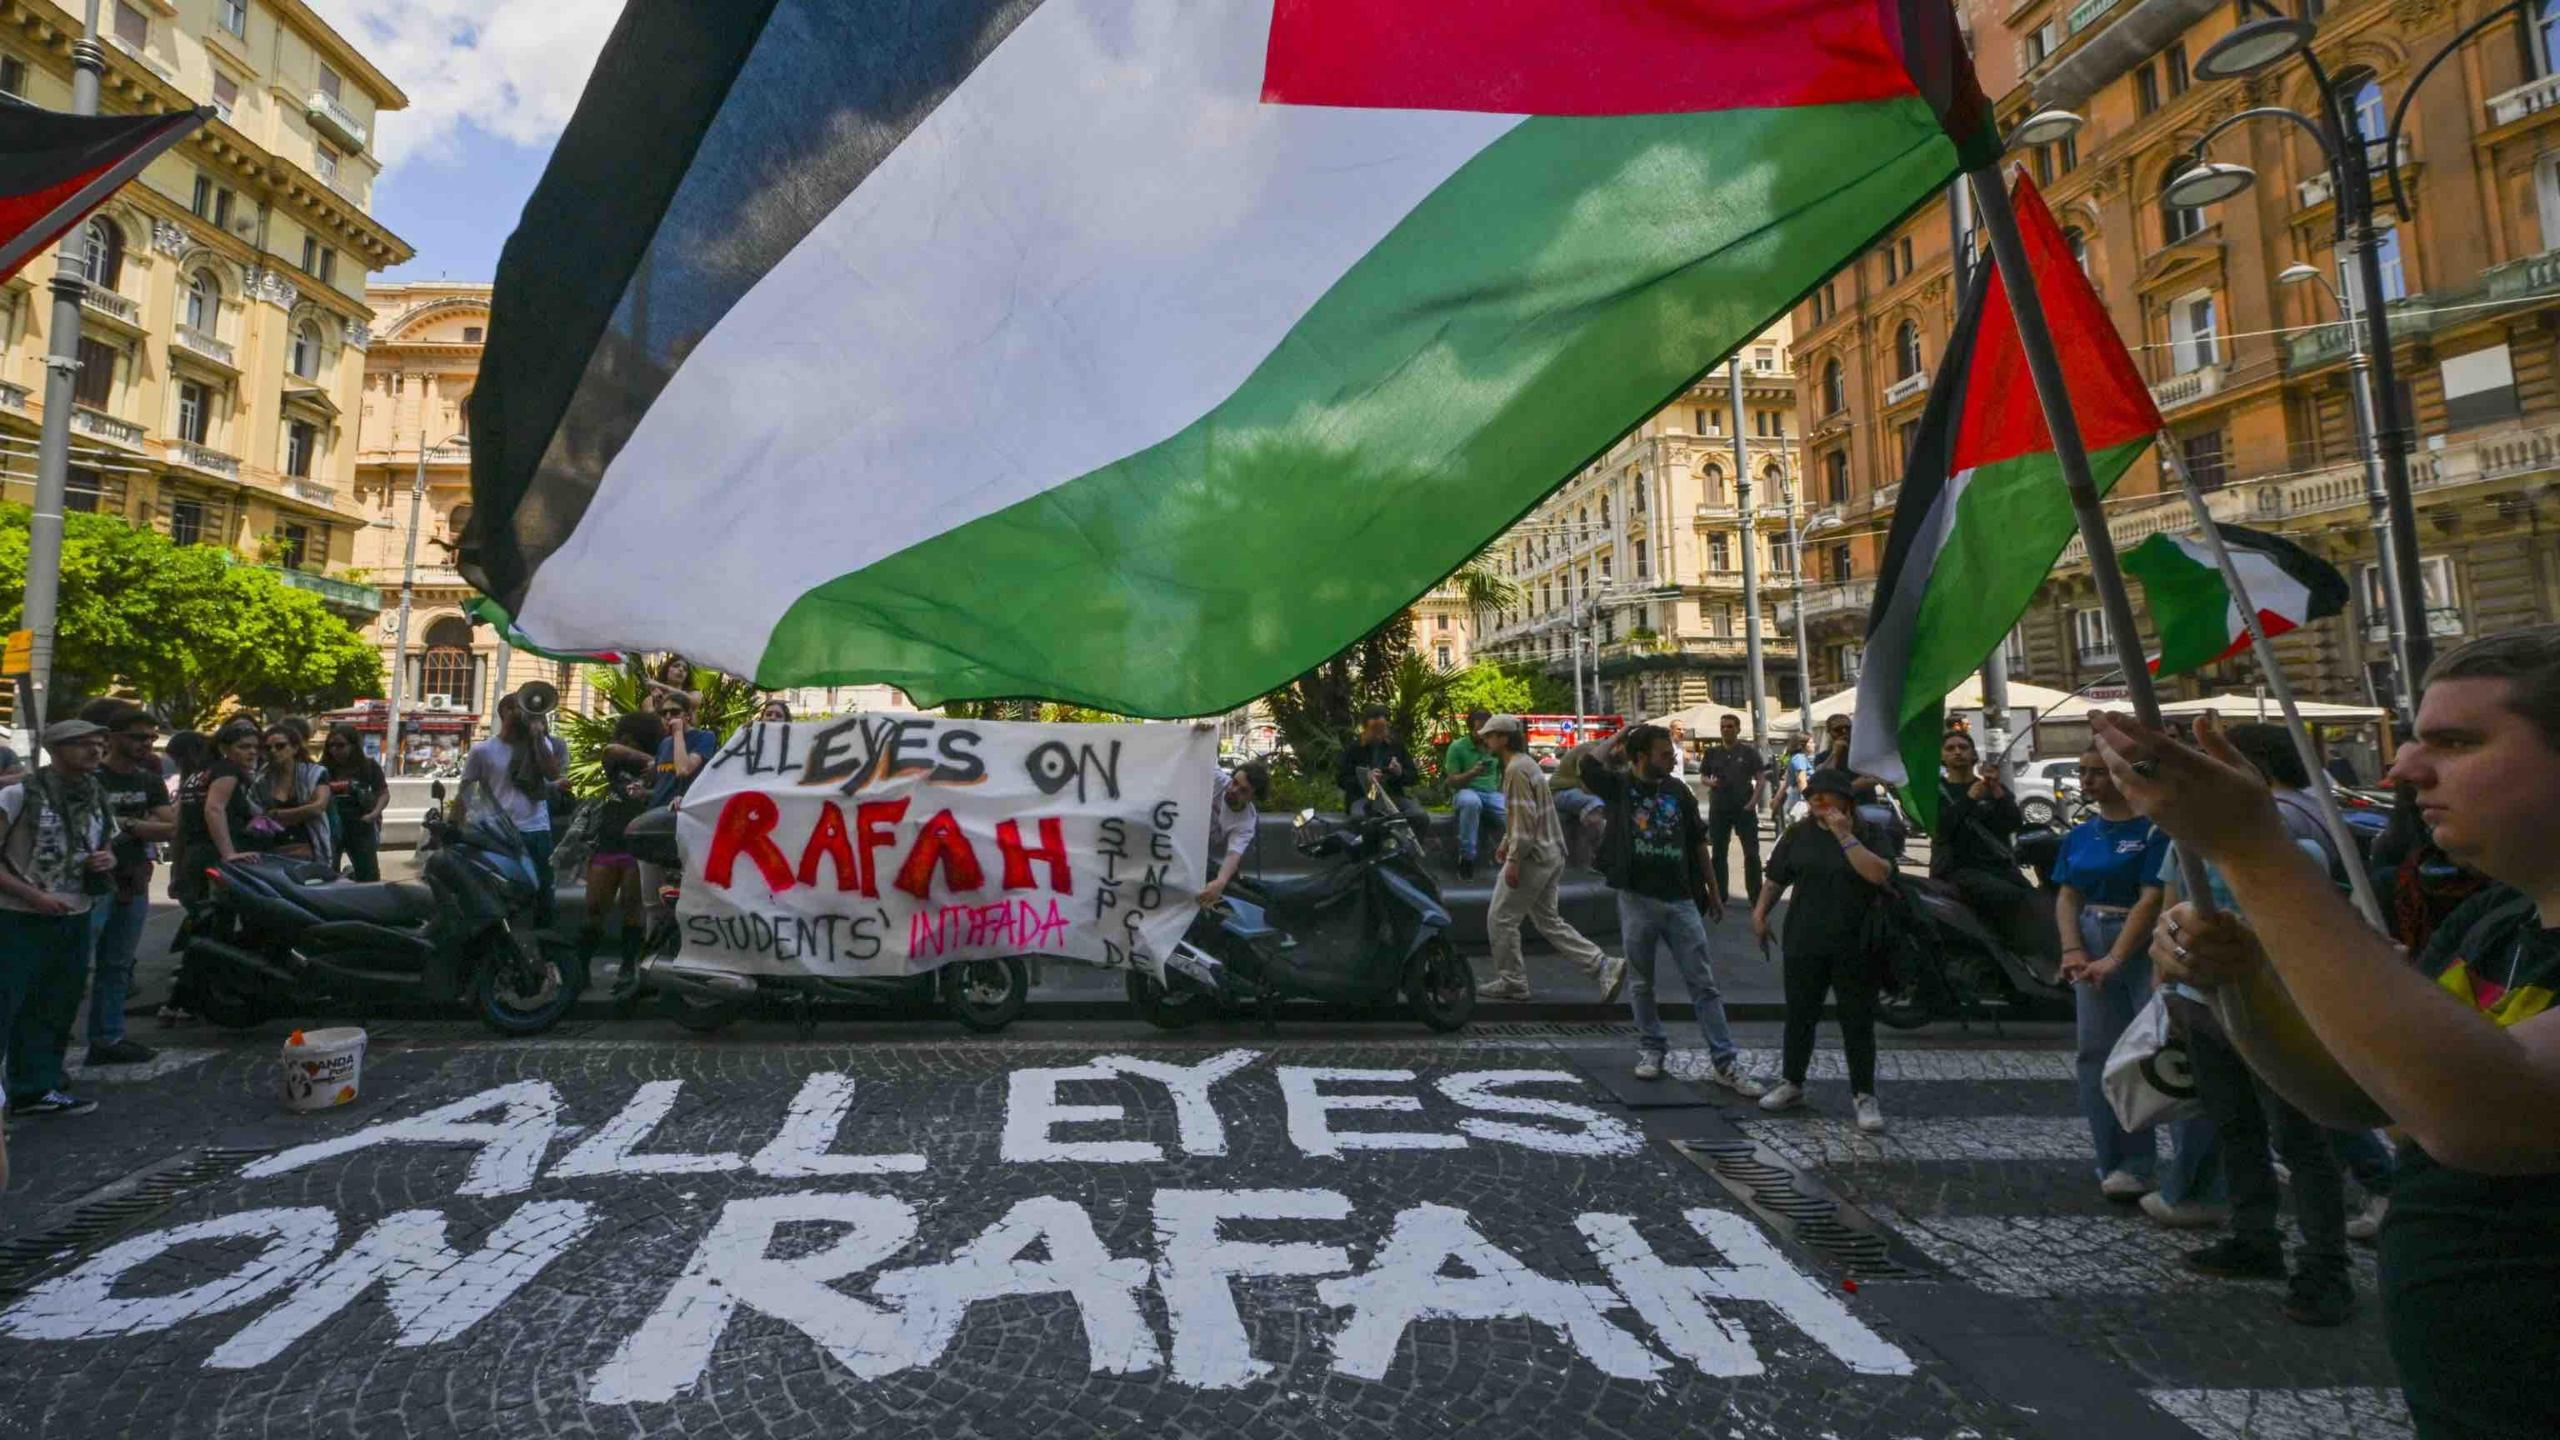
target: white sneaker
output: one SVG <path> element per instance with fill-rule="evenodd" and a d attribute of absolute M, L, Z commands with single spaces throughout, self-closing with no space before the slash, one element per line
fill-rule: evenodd
<path fill-rule="evenodd" d="M 1648 1053 L 1641 1055 L 1632 1073 L 1637 1080 L 1651 1081 L 1660 1079 L 1665 1074 L 1661 1057 Z"/>
<path fill-rule="evenodd" d="M 2351 1239 L 2362 1242 L 2370 1242 L 2376 1239 L 2387 1217 L 2390 1204 L 2388 1197 L 2371 1197 L 2362 1211 L 2346 1221 L 2345 1234 Z"/>
<path fill-rule="evenodd" d="M 1602 991 L 1601 1003 L 1606 1004 L 1616 1002 L 1622 992 L 1629 963 L 1624 956 L 1613 956 L 1606 959 L 1600 977 Z"/>
<path fill-rule="evenodd" d="M 2170 1202 L 2159 1192 L 2155 1190 L 2140 1196 L 2140 1207 L 2144 1214 L 2163 1227 L 2174 1229 L 2197 1229 L 2210 1228 L 2227 1223 L 2229 1212 L 2228 1206 L 2208 1204 L 2181 1204 Z"/>
<path fill-rule="evenodd" d="M 1876 1098 L 1871 1095 L 1856 1095 L 1852 1097 L 1856 1124 L 1859 1130 L 1868 1134 L 1879 1134 L 1884 1132 L 1886 1123 Z"/>
<path fill-rule="evenodd" d="M 1763 1111 L 1774 1112 L 1788 1110 L 1801 1105 L 1804 1099 L 1804 1092 L 1801 1086 L 1791 1082 L 1782 1082 L 1766 1090 L 1759 1100 L 1759 1106 Z"/>
<path fill-rule="evenodd" d="M 1532 992 L 1525 983 L 1498 980 L 1488 983 L 1478 990 L 1479 999 L 1510 1001 L 1526 1001 L 1532 998 Z"/>
<path fill-rule="evenodd" d="M 1768 1085 L 1744 1074 L 1736 1063 L 1712 1067 L 1708 1079 L 1711 1083 L 1727 1088 L 1743 1098 L 1760 1099 L 1768 1093 Z"/>
<path fill-rule="evenodd" d="M 2127 1171 L 2117 1170 L 2109 1173 L 2103 1177 L 2100 1184 L 2101 1192 L 2107 1199 L 2124 1202 L 2133 1202 L 2156 1189 L 2152 1181 Z"/>

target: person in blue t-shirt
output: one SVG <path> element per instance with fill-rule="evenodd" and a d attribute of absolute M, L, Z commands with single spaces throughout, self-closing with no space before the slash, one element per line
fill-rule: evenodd
<path fill-rule="evenodd" d="M 2114 1047 L 2152 995 L 2149 939 L 2163 896 L 2163 868 L 2170 842 L 2162 831 L 2132 810 L 2107 774 L 2102 759 L 2093 752 L 2082 757 L 2085 794 L 2097 813 L 2067 833 L 2054 869 L 2063 977 L 2074 985 L 2078 1040 L 2077 1071 L 2079 1095 L 2090 1130 L 2101 1191 L 2110 1200 L 2133 1204 L 2154 1190 L 2158 1140 L 2154 1131 L 2128 1132 L 2120 1126 L 2103 1090 L 2103 1070 Z"/>

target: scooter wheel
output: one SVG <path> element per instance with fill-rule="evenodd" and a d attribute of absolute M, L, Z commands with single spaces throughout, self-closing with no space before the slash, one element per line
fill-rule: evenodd
<path fill-rule="evenodd" d="M 478 966 L 472 993 L 482 1022 L 495 1032 L 506 1036 L 528 1036 L 548 1031 L 566 1017 L 584 988 L 585 965 L 577 955 L 546 955 L 538 980 L 529 985 L 505 957 L 491 957 Z"/>
<path fill-rule="evenodd" d="M 743 1004 L 688 996 L 669 990 L 660 993 L 660 1006 L 667 1017 L 683 1028 L 698 1033 L 711 1033 L 725 1028 L 741 1017 Z"/>
<path fill-rule="evenodd" d="M 1406 997 L 1416 1018 L 1436 1032 L 1451 1032 L 1463 1028 L 1471 1018 L 1477 1002 L 1473 969 L 1444 937 L 1433 940 L 1416 959 L 1406 981 Z"/>
<path fill-rule="evenodd" d="M 1169 1030 L 1187 1029 L 1207 1017 L 1210 1007 L 1209 996 L 1197 993 L 1175 994 L 1160 982 L 1136 970 L 1131 970 L 1126 977 L 1127 992 L 1132 1005 L 1146 1022 L 1158 1029 Z"/>
<path fill-rule="evenodd" d="M 981 1033 L 993 1033 L 1007 1028 L 1027 1008 L 1029 983 L 1028 968 L 1020 958 L 1009 957 L 1001 959 L 973 961 L 945 967 L 941 974 L 945 1007 L 953 1019 L 968 1029 Z"/>

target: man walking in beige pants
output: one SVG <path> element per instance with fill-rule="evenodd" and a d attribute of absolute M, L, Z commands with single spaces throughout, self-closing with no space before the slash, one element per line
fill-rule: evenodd
<path fill-rule="evenodd" d="M 1604 1004 L 1618 996 L 1625 977 L 1626 960 L 1609 957 L 1561 917 L 1558 906 L 1560 882 L 1566 863 L 1565 843 L 1547 778 L 1524 750 L 1525 728 L 1518 716 L 1505 714 L 1490 717 L 1476 738 L 1500 762 L 1507 823 L 1488 919 L 1496 979 L 1479 993 L 1487 999 L 1527 1000 L 1531 998 L 1522 953 L 1521 924 L 1532 924 L 1551 945 L 1602 984 Z"/>

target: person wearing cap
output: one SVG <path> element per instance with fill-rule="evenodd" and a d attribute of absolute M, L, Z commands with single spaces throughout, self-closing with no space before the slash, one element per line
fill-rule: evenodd
<path fill-rule="evenodd" d="M 151 845 L 176 839 L 176 806 L 154 755 L 162 729 L 142 707 L 122 699 L 98 699 L 80 709 L 79 717 L 104 729 L 105 751 L 97 776 L 117 832 L 112 848 L 116 858 L 114 893 L 99 898 L 91 910 L 92 975 L 87 1024 L 87 1065 L 146 1063 L 156 1052 L 126 1035 L 124 1013 L 135 967 L 137 949 L 149 912 L 153 867 Z"/>
<path fill-rule="evenodd" d="M 1833 1001 L 1841 1030 L 1858 1129 L 1879 1134 L 1886 1125 L 1875 1095 L 1875 1001 L 1879 983 L 1878 958 L 1868 937 L 1871 917 L 1882 904 L 1894 870 L 1880 852 L 1876 826 L 1857 818 L 1852 777 L 1837 769 L 1822 769 L 1808 780 L 1809 815 L 1784 831 L 1770 857 L 1752 917 L 1754 936 L 1765 946 L 1770 937 L 1770 913 L 1781 894 L 1794 889 L 1783 932 L 1785 1012 L 1781 1083 L 1761 1097 L 1762 1110 L 1781 1111 L 1801 1105 L 1818 1023 L 1828 994 Z"/>
<path fill-rule="evenodd" d="M 1488 919 L 1496 979 L 1480 993 L 1487 998 L 1521 1001 L 1531 998 L 1522 952 L 1521 924 L 1533 924 L 1548 943 L 1601 984 L 1603 1004 L 1616 1000 L 1626 975 L 1626 960 L 1609 957 L 1561 916 L 1558 901 L 1567 856 L 1564 835 L 1546 775 L 1527 753 L 1525 725 L 1517 715 L 1486 716 L 1475 738 L 1499 770 L 1508 822 L 1496 856 L 1498 869 Z"/>
<path fill-rule="evenodd" d="M 97 1106 L 64 1090 L 64 1054 L 86 986 L 90 948 L 90 908 L 114 889 L 114 822 L 98 774 L 107 731 L 86 719 L 64 719 L 45 727 L 40 739 L 53 762 L 0 793 L 0 1020 L 8 1049 L 5 1070 L 9 1112 L 18 1117 L 87 1113 Z"/>

